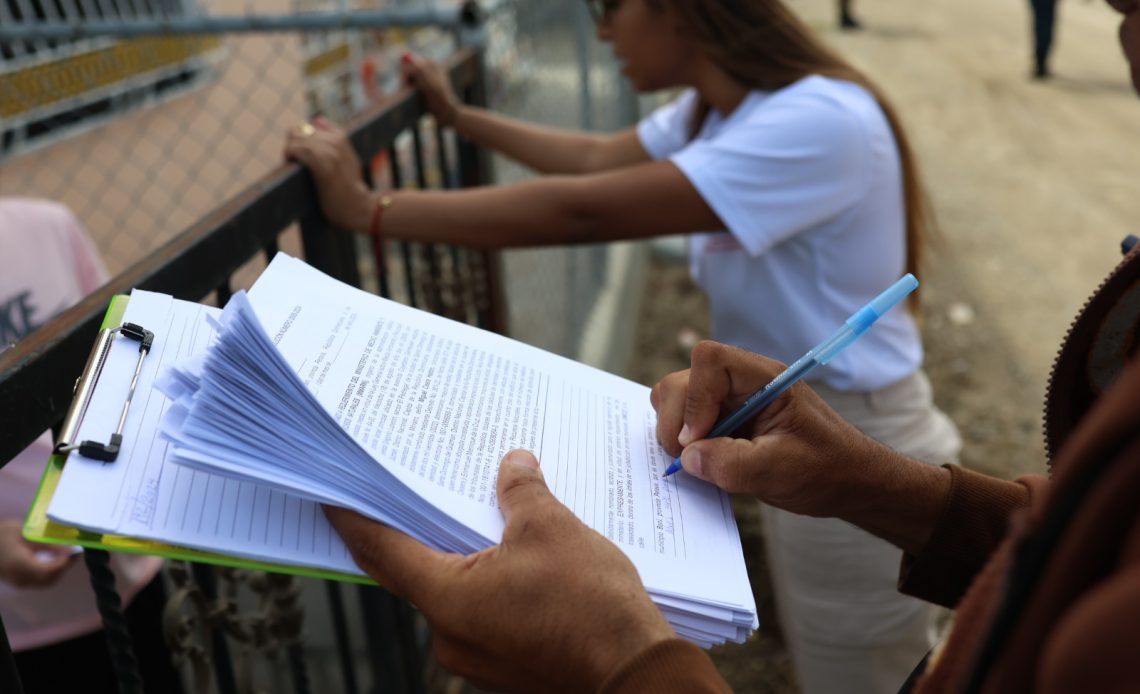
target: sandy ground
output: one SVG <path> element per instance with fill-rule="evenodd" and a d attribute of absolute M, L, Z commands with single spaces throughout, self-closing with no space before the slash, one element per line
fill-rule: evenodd
<path fill-rule="evenodd" d="M 899 109 L 918 153 L 941 227 L 941 237 L 929 252 L 924 272 L 924 324 L 928 366 L 939 405 L 959 424 L 965 440 L 962 463 L 1004 477 L 1045 470 L 1041 420 L 1045 383 L 1059 344 L 1078 309 L 1119 258 L 1119 242 L 1126 233 L 1140 233 L 1140 198 L 1135 189 L 1140 170 L 1140 101 L 1132 91 L 1116 39 L 1117 19 L 1102 2 L 1061 2 L 1051 81 L 1030 80 L 1029 12 L 1026 2 L 977 0 L 917 4 L 882 0 L 858 0 L 856 9 L 866 29 L 845 34 L 834 30 L 834 7 L 824 0 L 797 0 L 792 6 L 829 41 L 880 84 Z M 688 281 L 683 265 L 656 260 L 640 318 L 634 377 L 647 383 L 686 364 L 687 354 L 676 338 L 681 329 L 708 330 L 704 300 Z M 771 606 L 762 562 L 762 532 L 751 504 L 738 499 L 738 513 L 764 625 L 749 644 L 715 650 L 717 663 L 738 692 L 796 692 Z"/>

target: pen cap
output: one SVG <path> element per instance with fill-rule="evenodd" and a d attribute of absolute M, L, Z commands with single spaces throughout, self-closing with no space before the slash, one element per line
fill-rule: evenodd
<path fill-rule="evenodd" d="M 894 307 L 918 287 L 919 282 L 912 274 L 907 273 L 868 304 L 849 318 L 846 323 L 858 335 L 866 331 L 879 318 Z"/>

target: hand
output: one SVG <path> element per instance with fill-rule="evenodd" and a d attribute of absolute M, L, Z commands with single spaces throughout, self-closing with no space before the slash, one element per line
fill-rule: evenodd
<path fill-rule="evenodd" d="M 802 382 L 794 385 L 736 433 L 745 437 L 702 440 L 719 419 L 733 410 L 785 369 L 783 364 L 761 356 L 706 340 L 692 349 L 692 369 L 667 376 L 652 389 L 651 400 L 658 414 L 657 436 L 670 455 L 680 455 L 685 472 L 732 492 L 747 492 L 772 505 L 800 514 L 815 516 L 840 516 L 849 496 L 875 479 L 867 469 L 884 460 L 903 457 L 870 439 L 841 418 L 818 395 Z"/>
<path fill-rule="evenodd" d="M 408 51 L 401 58 L 401 66 L 404 82 L 420 91 L 425 107 L 440 124 L 446 126 L 454 126 L 461 104 L 453 90 L 446 70 L 438 63 Z"/>
<path fill-rule="evenodd" d="M 439 553 L 400 533 L 344 509 L 325 507 L 325 512 L 361 568 L 391 592 L 414 603 L 433 626 L 437 657 L 444 666 L 483 688 L 498 691 L 593 691 L 627 659 L 656 643 L 674 637 L 673 631 L 649 598 L 631 562 L 610 542 L 584 525 L 548 491 L 534 455 L 517 449 L 504 456 L 497 481 L 498 499 L 507 524 L 500 544 L 470 556 Z"/>
<path fill-rule="evenodd" d="M 71 563 L 74 555 L 70 548 L 58 545 L 34 543 L 23 538 L 21 521 L 14 519 L 0 520 L 0 580 L 19 588 L 48 588 L 56 582 Z"/>
<path fill-rule="evenodd" d="M 287 134 L 284 152 L 286 159 L 299 162 L 308 168 L 316 184 L 321 209 L 328 220 L 339 227 L 364 233 L 368 232 L 375 204 L 370 190 L 363 180 L 361 163 L 343 130 L 322 117 L 316 117 L 312 123 L 292 128 Z"/>

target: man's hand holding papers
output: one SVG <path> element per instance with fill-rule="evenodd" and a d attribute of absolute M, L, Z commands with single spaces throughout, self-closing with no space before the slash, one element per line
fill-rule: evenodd
<path fill-rule="evenodd" d="M 341 508 L 325 507 L 326 514 L 360 567 L 387 589 L 418 606 L 432 624 L 436 653 L 445 668 L 493 691 L 596 691 L 601 683 L 626 660 L 658 643 L 675 637 L 675 633 L 648 596 L 632 563 L 614 544 L 586 526 L 552 495 L 532 453 L 516 449 L 505 456 L 498 471 L 497 493 L 506 523 L 501 543 L 468 556 L 438 552 L 397 531 Z"/>

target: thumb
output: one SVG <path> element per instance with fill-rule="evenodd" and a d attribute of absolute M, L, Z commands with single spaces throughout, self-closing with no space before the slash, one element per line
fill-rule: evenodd
<path fill-rule="evenodd" d="M 51 582 L 57 574 L 63 571 L 72 561 L 72 555 L 66 552 L 58 553 L 48 553 L 41 550 L 35 553 L 35 571 L 42 580 L 46 582 Z"/>
<path fill-rule="evenodd" d="M 522 519 L 530 518 L 553 506 L 560 506 L 547 487 L 537 459 L 531 452 L 517 448 L 507 453 L 501 461 L 497 483 L 497 493 L 498 501 L 508 529 Z"/>
<path fill-rule="evenodd" d="M 723 437 L 696 441 L 685 448 L 681 457 L 683 469 L 690 475 L 709 482 L 729 492 L 752 492 L 752 482 L 764 461 L 759 447 L 753 440 Z"/>

